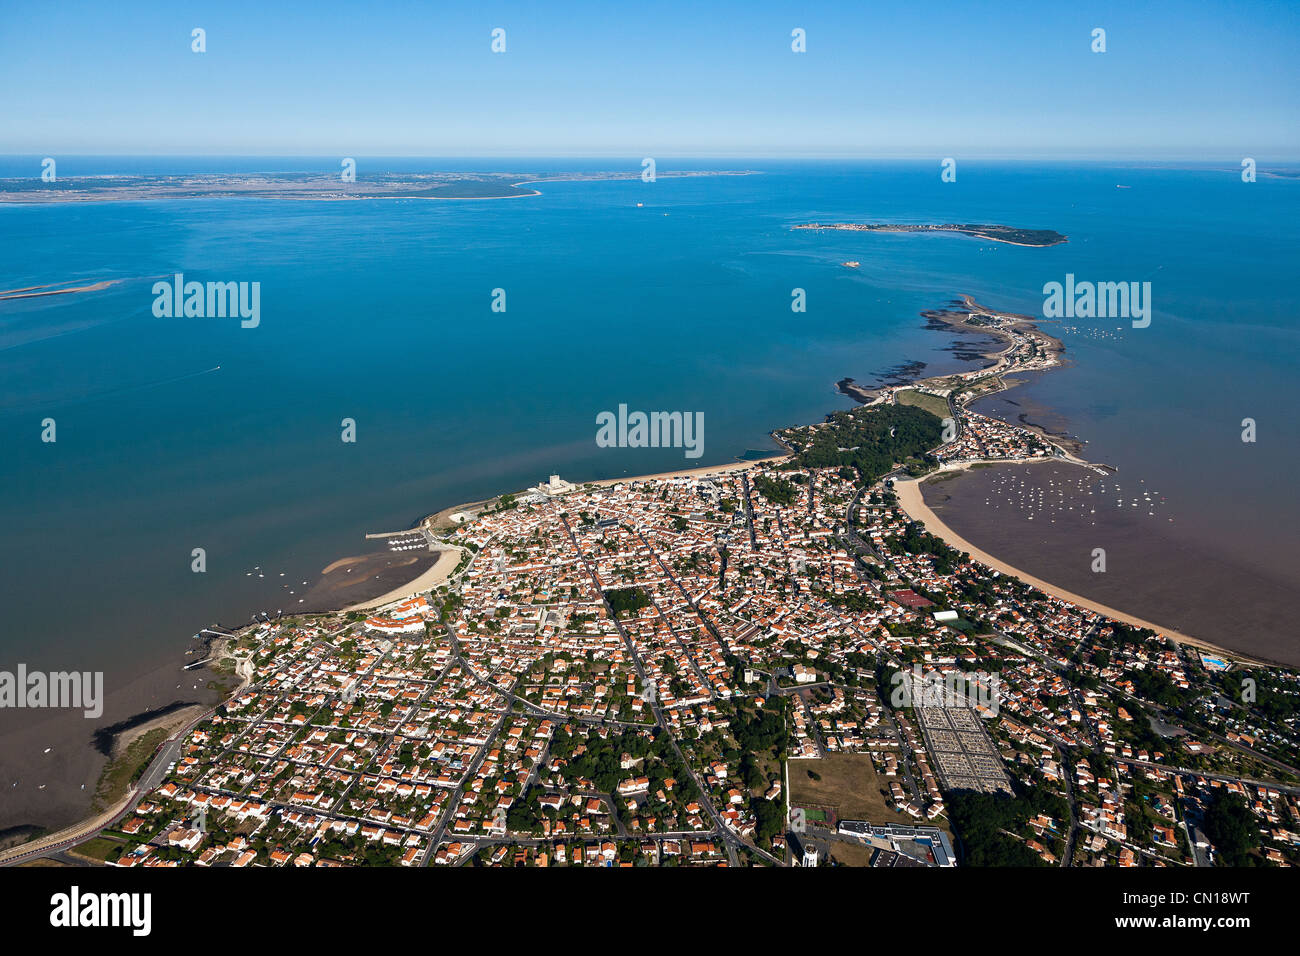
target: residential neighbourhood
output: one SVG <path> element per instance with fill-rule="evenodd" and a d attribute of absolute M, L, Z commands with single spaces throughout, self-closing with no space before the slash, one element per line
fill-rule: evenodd
<path fill-rule="evenodd" d="M 802 468 L 790 460 L 708 473 L 540 491 L 466 516 L 438 540 L 466 550 L 458 574 L 437 589 L 375 610 L 266 621 L 244 631 L 230 649 L 248 683 L 189 733 L 165 779 L 96 839 L 104 861 L 116 866 L 945 866 L 979 864 L 1196 867 L 1227 861 L 1290 865 L 1300 859 L 1300 813 L 1294 714 L 1300 683 L 1291 671 L 1204 660 L 1194 649 L 1102 617 L 983 567 L 910 523 L 884 482 L 864 489 L 838 469 Z M 958 677 L 970 696 L 956 700 L 898 699 L 914 683 Z M 1270 707 L 1248 707 L 1232 691 L 1245 675 L 1265 689 Z M 986 698 L 971 675 L 996 675 L 996 698 Z"/>

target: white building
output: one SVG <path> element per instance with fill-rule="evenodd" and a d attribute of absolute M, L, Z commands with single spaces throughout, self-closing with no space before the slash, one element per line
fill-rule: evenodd
<path fill-rule="evenodd" d="M 557 475 L 551 475 L 548 481 L 538 485 L 537 490 L 543 494 L 548 495 L 556 495 L 566 493 L 575 489 L 575 485 L 563 480 Z"/>

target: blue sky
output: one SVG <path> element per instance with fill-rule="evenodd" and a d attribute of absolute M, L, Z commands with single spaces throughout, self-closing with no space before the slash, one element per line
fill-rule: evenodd
<path fill-rule="evenodd" d="M 1169 3 L 851 2 L 456 3 L 424 2 L 18 3 L 0 4 L 0 154 L 462 155 L 959 156 L 1094 157 L 1296 160 L 1300 152 L 1300 3 L 1186 2 Z M 191 28 L 207 31 L 207 53 L 190 52 Z M 507 53 L 490 52 L 490 30 L 506 29 Z M 1092 28 L 1107 30 L 1107 53 L 1090 52 Z M 807 30 L 807 53 L 790 52 L 790 31 Z"/>

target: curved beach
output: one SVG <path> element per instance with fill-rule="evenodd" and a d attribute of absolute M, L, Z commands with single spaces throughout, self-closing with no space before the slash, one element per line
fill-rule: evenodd
<path fill-rule="evenodd" d="M 459 563 L 462 553 L 460 549 L 449 547 L 440 551 L 433 565 L 407 584 L 394 589 L 375 598 L 357 603 L 342 609 L 344 611 L 355 611 L 373 608 L 407 598 L 420 592 L 431 590 L 446 582 Z"/>
<path fill-rule="evenodd" d="M 952 547 L 970 554 L 972 558 L 993 569 L 1016 578 L 1060 599 L 1133 626 L 1148 628 L 1176 642 L 1225 655 L 1231 658 L 1260 663 L 1247 655 L 1224 648 L 1205 640 L 1132 615 L 1070 591 L 1019 569 L 986 552 L 959 535 L 945 524 L 924 501 L 920 486 L 925 479 L 898 480 L 894 487 L 901 509 L 912 519 L 920 522 L 928 532 L 943 540 Z"/>

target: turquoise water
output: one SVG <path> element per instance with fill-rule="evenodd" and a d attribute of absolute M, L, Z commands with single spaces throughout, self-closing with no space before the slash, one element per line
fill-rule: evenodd
<path fill-rule="evenodd" d="M 1289 489 L 1300 434 L 1290 402 L 1297 337 L 1292 282 L 1300 256 L 1300 181 L 1270 178 L 1243 185 L 1233 161 L 1219 169 L 961 164 L 957 184 L 940 183 L 937 163 L 667 163 L 658 168 L 756 169 L 758 176 L 542 184 L 540 197 L 481 201 L 308 202 L 234 199 L 0 207 L 1 289 L 79 280 L 124 279 L 106 291 L 0 303 L 0 526 L 4 527 L 0 667 L 107 669 L 109 681 L 146 670 L 208 622 L 241 623 L 254 611 L 293 607 L 280 584 L 313 579 L 331 560 L 364 550 L 363 533 L 404 527 L 428 512 L 561 475 L 575 481 L 722 462 L 770 445 L 769 430 L 849 406 L 832 385 L 846 375 L 864 382 L 902 361 L 924 360 L 927 374 L 965 366 L 947 352 L 952 336 L 925 330 L 917 313 L 965 292 L 996 308 L 1040 313 L 1042 283 L 1065 278 L 1153 282 L 1154 317 L 1150 329 L 1064 336 L 1071 364 L 1019 390 L 1089 442 L 1087 455 L 1155 483 L 1181 517 L 1181 533 L 1294 584 L 1299 507 Z M 154 318 L 151 282 L 180 270 L 188 279 L 261 282 L 261 326 L 242 330 L 237 319 Z M 704 456 L 687 460 L 680 449 L 598 449 L 594 417 L 625 402 L 631 409 L 703 412 Z M 1068 233 L 1069 244 L 1032 250 L 957 237 L 791 232 L 790 225 L 812 221 L 995 222 Z M 231 171 L 238 162 L 68 160 L 59 173 Z M 486 170 L 614 169 L 616 161 L 527 163 L 455 165 Z M 791 313 L 791 288 L 807 289 L 808 313 Z M 1257 419 L 1259 441 L 1241 443 L 1241 418 Z M 312 169 L 305 161 L 264 162 L 249 169 Z M 191 573 L 191 549 L 206 549 L 207 573 Z M 357 420 L 357 443 L 340 441 L 342 418 Z M 57 443 L 40 442 L 43 418 L 57 420 Z M 492 289 L 506 289 L 507 312 L 491 312 Z M 31 165 L 0 160 L 0 176 Z M 1094 320 L 1096 333 L 1129 323 Z"/>

